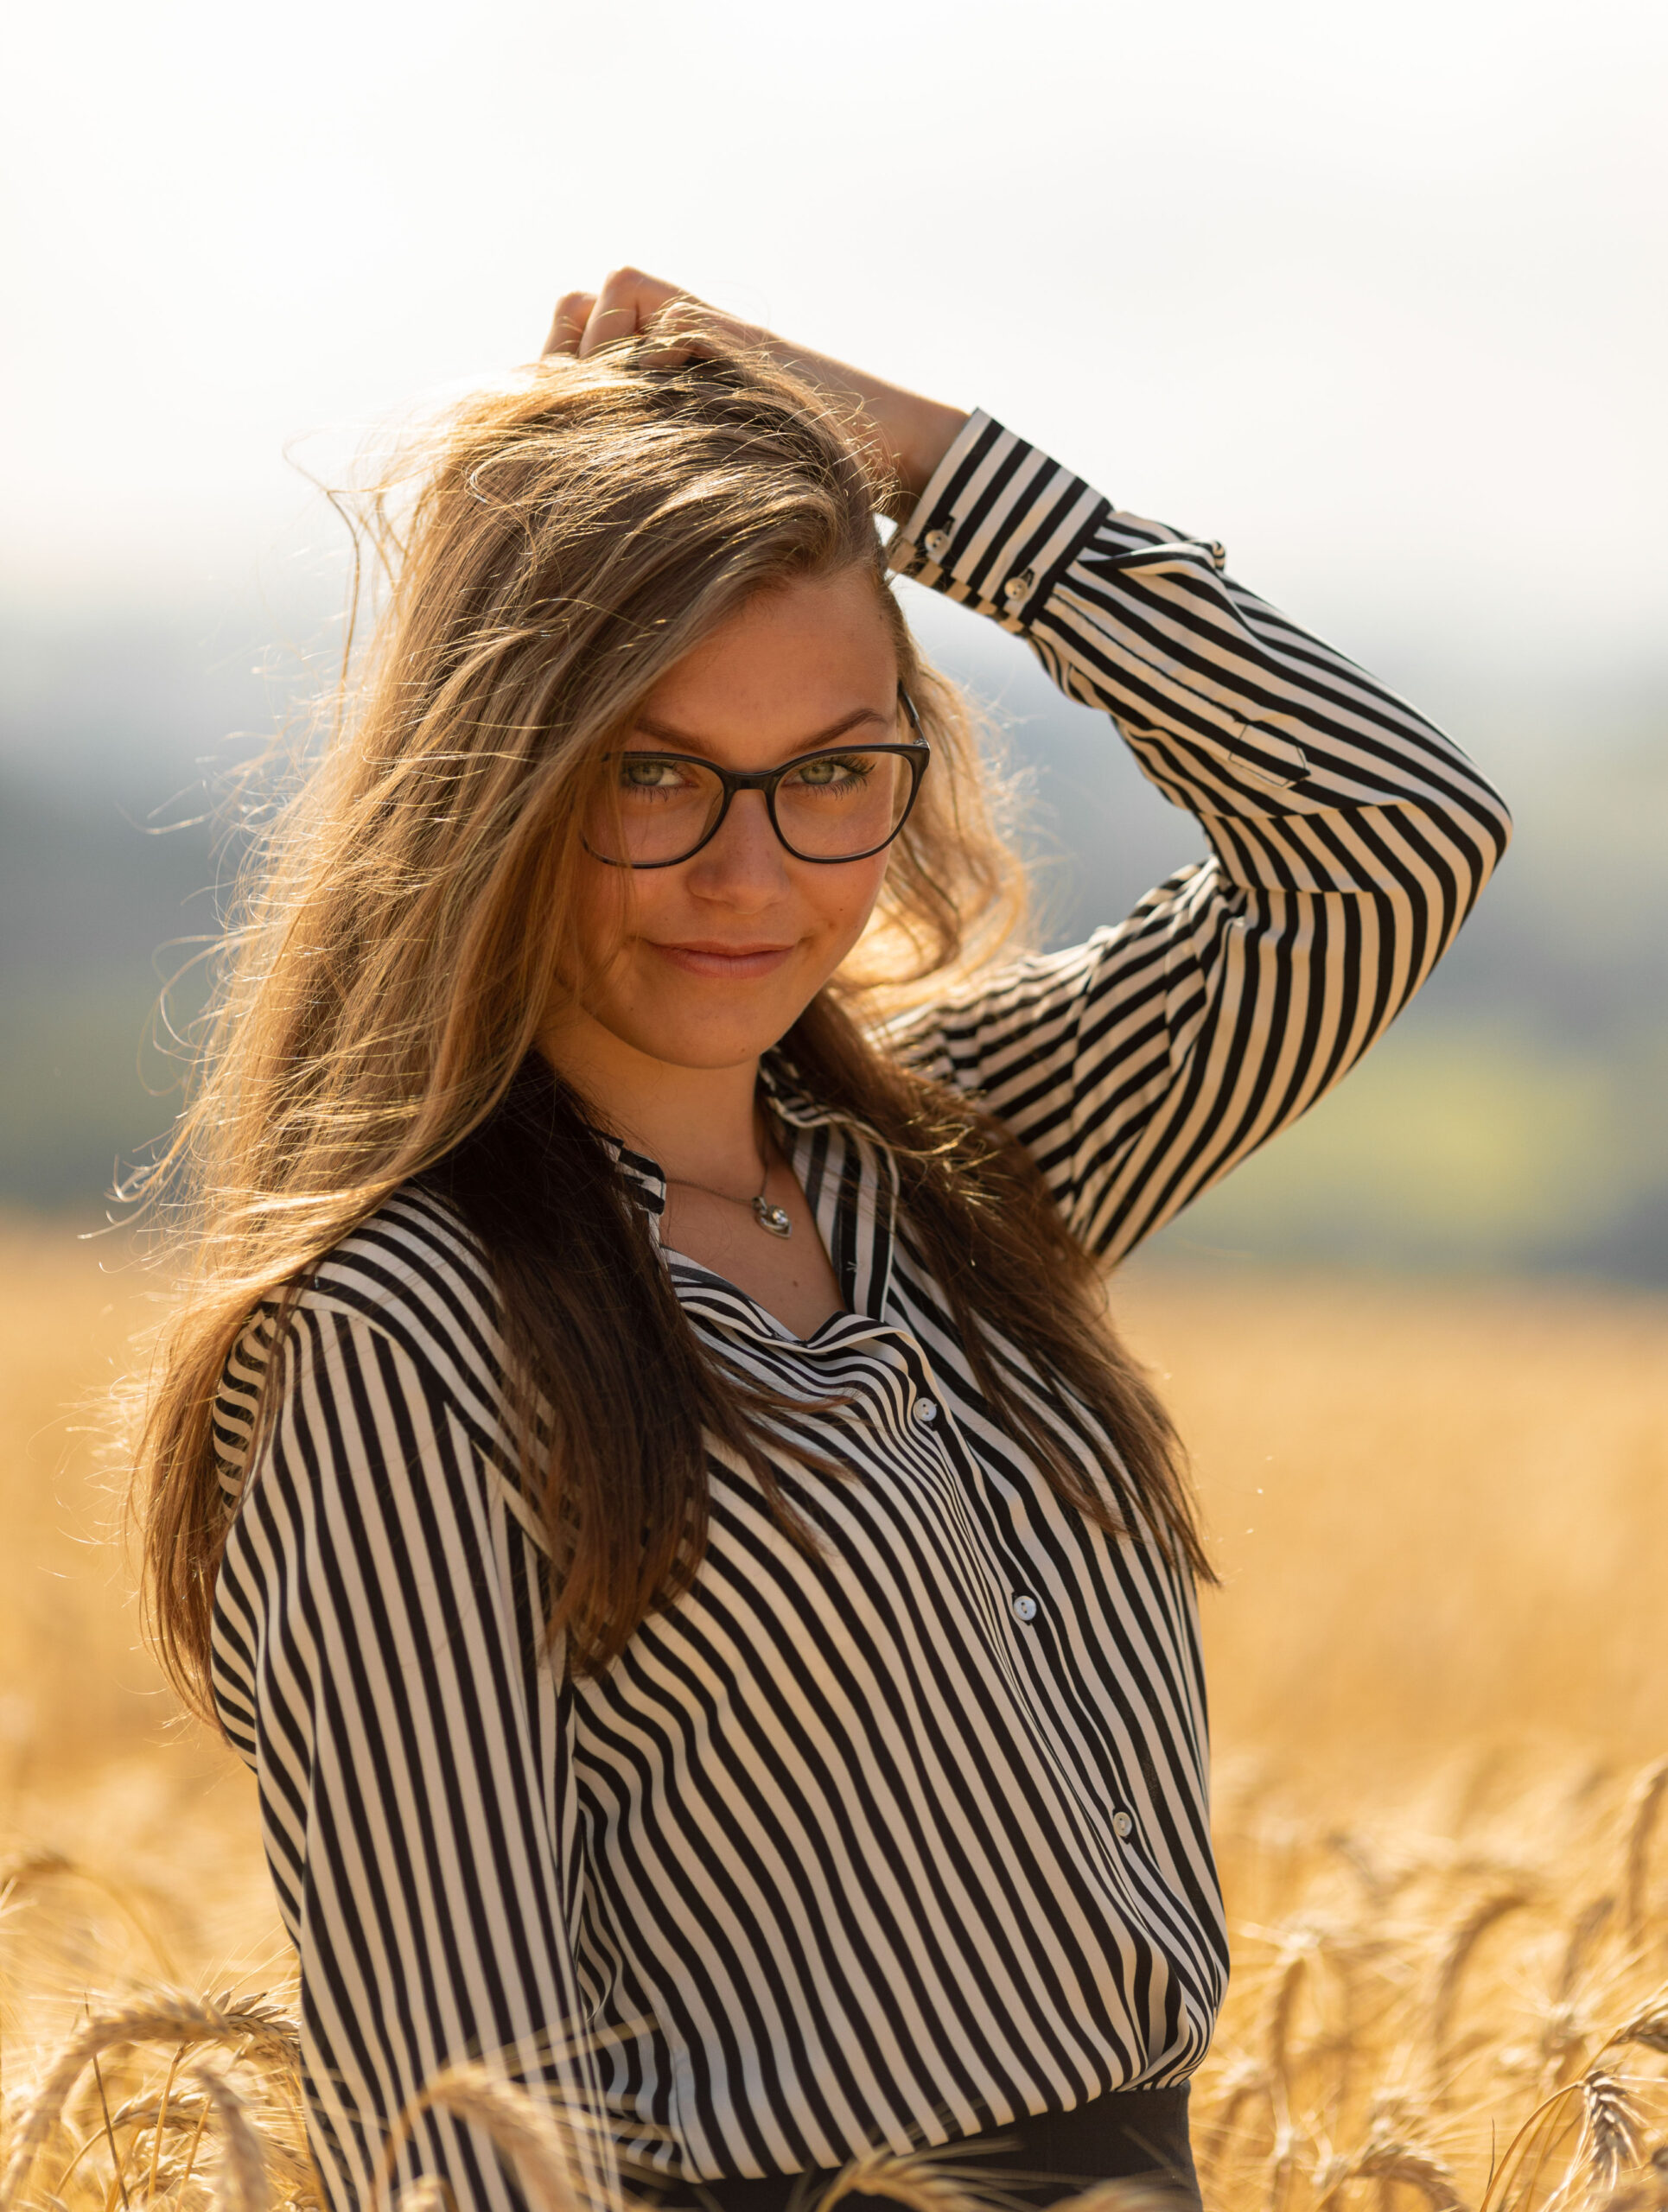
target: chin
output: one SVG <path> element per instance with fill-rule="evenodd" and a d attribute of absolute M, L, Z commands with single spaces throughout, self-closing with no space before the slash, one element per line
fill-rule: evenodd
<path fill-rule="evenodd" d="M 635 1050 L 670 1065 L 694 1069 L 715 1069 L 738 1065 L 772 1048 L 798 1019 L 819 984 L 783 991 L 779 986 L 767 994 L 708 984 L 655 993 L 619 1010 L 625 1019 L 607 1024 Z"/>
<path fill-rule="evenodd" d="M 736 1066 L 757 1058 L 776 1043 L 796 1016 L 789 1015 L 780 1028 L 762 1029 L 754 1024 L 730 1027 L 711 1024 L 671 1024 L 653 1028 L 634 1029 L 627 1039 L 638 1052 L 668 1066 L 693 1070 L 711 1071 Z"/>

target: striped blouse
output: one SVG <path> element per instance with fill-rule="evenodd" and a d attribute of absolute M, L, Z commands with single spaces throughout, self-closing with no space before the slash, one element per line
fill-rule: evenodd
<path fill-rule="evenodd" d="M 228 1736 L 258 1775 L 265 1848 L 299 1966 L 314 2148 L 335 2212 L 369 2203 L 390 2126 L 437 2069 L 472 2055 L 595 2102 L 622 2158 L 697 2179 L 835 2165 L 872 2143 L 902 2149 L 1188 2075 L 1206 2050 L 1228 1961 L 1208 1830 L 1206 1709 L 1191 1580 L 1140 1533 L 1115 1540 L 1066 1509 L 982 1400 L 942 1298 L 896 1217 L 894 1164 L 872 1135 L 825 1109 L 775 1054 L 762 1073 L 847 1306 L 803 1343 L 732 1284 L 663 1247 L 675 1289 L 700 1338 L 780 1394 L 824 1408 L 855 1479 L 807 1471 L 784 1411 L 774 1453 L 784 1490 L 826 1538 L 814 1562 L 781 1535 L 747 1470 L 714 1453 L 710 1551 L 690 1593 L 643 1625 L 602 1679 L 572 1681 L 540 1642 L 548 1567 L 505 1429 L 495 1301 L 483 1255 L 442 1201 L 414 1187 L 396 1196 L 325 1259 L 275 1351 L 271 1310 L 256 1315 L 228 1366 L 215 1417 L 232 1523 L 216 1597 L 216 1700 Z M 1507 839 L 1500 801 L 1451 743 L 1368 677 L 1226 576 L 1220 549 L 1130 516 L 983 415 L 971 419 L 893 544 L 893 563 L 1024 638 L 1064 691 L 1109 712 L 1153 782 L 1200 818 L 1212 851 L 1077 949 L 1022 961 L 899 1029 L 894 1044 L 918 1067 L 978 1096 L 1033 1153 L 1075 1233 L 1111 1263 L 1321 1096 L 1379 1035 L 1452 940 Z M 431 2110 L 405 2136 L 395 2181 L 443 2173 L 466 2212 L 519 2202 L 482 2136 Z M 620 1164 L 656 1243 L 665 1184 L 654 1162 L 622 1153 Z M 1098 1445 L 1082 1408 L 1048 1402 L 1089 1470 Z M 256 1466 L 245 1449 L 262 1389 L 274 1394 Z"/>

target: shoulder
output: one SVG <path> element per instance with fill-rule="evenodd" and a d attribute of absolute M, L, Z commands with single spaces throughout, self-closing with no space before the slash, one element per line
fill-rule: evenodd
<path fill-rule="evenodd" d="M 1165 957 L 1164 938 L 1153 927 L 1156 892 L 1125 921 L 1098 929 L 1083 943 L 1050 952 L 1025 954 L 965 981 L 930 1004 L 893 1019 L 879 1033 L 882 1049 L 919 1074 L 958 1084 L 965 1080 L 966 1051 L 1028 1041 L 1065 1020 L 1080 1019 L 1092 1003 L 1139 978 Z M 1177 891 L 1197 869 L 1181 870 L 1161 891 Z"/>
<path fill-rule="evenodd" d="M 225 1363 L 211 1421 L 222 1488 L 229 1504 L 236 1504 L 247 1471 L 251 1447 L 270 1388 L 283 1389 L 312 1346 L 326 1335 L 391 1347 L 398 1367 L 430 1396 L 447 1400 L 488 1451 L 503 1449 L 505 1354 L 499 1298 L 485 1249 L 452 1205 L 431 1192 L 411 1184 L 394 1193 L 319 1261 L 291 1297 L 268 1296 L 252 1312 Z"/>

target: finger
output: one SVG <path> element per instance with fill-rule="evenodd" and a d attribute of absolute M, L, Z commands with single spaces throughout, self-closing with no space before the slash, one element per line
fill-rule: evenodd
<path fill-rule="evenodd" d="M 691 296 L 670 289 L 646 321 L 653 344 L 643 357 L 652 366 L 676 367 L 702 355 L 704 340 L 724 334 L 724 321 Z"/>
<path fill-rule="evenodd" d="M 542 359 L 557 353 L 573 353 L 577 351 L 583 334 L 595 304 L 595 296 L 588 292 L 575 291 L 563 295 L 556 306 L 551 330 L 542 351 Z"/>
<path fill-rule="evenodd" d="M 602 346 L 637 334 L 670 302 L 683 296 L 675 287 L 633 267 L 626 267 L 611 271 L 599 291 L 578 349 L 583 358 Z"/>
<path fill-rule="evenodd" d="M 637 271 L 616 270 L 606 277 L 594 301 L 576 350 L 582 358 L 588 357 L 602 346 L 631 337 L 640 326 L 640 307 L 635 282 Z"/>

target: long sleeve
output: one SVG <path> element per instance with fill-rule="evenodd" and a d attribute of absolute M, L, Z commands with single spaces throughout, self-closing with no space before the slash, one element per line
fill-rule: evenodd
<path fill-rule="evenodd" d="M 1453 941 L 1509 838 L 1510 819 L 1498 795 L 1453 743 L 1402 702 L 1224 574 L 1222 549 L 1130 515 L 984 415 L 973 416 L 893 543 L 892 564 L 1024 638 L 1062 691 L 1111 715 L 1150 781 L 1200 821 L 1212 855 L 1156 888 L 1126 920 L 1068 951 L 1027 961 L 900 1029 L 898 1047 L 922 1070 L 974 1093 L 1029 1147 L 1077 1234 L 1098 1255 L 1116 1260 L 1316 1102 L 1380 1036 Z"/>
<path fill-rule="evenodd" d="M 284 1334 L 273 1421 L 233 1523 L 216 1596 L 216 1699 L 227 1733 L 258 1775 L 265 1850 L 301 1970 L 303 2058 L 313 2146 L 334 2212 L 389 2202 L 378 2178 L 385 2139 L 427 2081 L 449 2063 L 483 2056 L 516 2078 L 595 2107 L 570 1941 L 571 1829 L 565 1697 L 542 1652 L 538 1548 L 488 1465 L 476 1421 L 412 1331 L 309 1293 Z M 504 2212 L 521 2201 L 487 2140 L 432 2109 L 417 2118 L 394 2169 L 393 2194 L 421 2173 L 446 2177 L 460 2212 Z"/>

